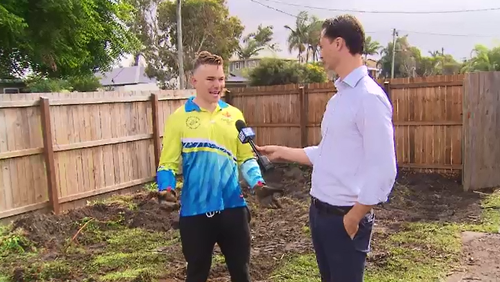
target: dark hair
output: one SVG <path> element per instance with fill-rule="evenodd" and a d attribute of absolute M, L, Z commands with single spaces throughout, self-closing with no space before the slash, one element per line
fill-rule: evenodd
<path fill-rule="evenodd" d="M 361 24 L 354 16 L 345 14 L 347 15 L 341 15 L 335 18 L 325 20 L 322 26 L 324 30 L 324 36 L 332 40 L 339 37 L 344 39 L 345 43 L 349 50 L 352 55 L 359 54 L 363 54 L 364 50 L 365 40 L 365 35 L 364 30 Z"/>
<path fill-rule="evenodd" d="M 200 65 L 213 65 L 222 66 L 223 64 L 223 59 L 219 56 L 211 53 L 207 51 L 200 51 L 202 52 L 198 53 L 194 62 L 194 68 L 192 69 L 196 70 Z"/>

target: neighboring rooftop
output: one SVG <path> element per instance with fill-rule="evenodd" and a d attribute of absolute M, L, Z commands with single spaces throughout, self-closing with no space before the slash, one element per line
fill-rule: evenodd
<path fill-rule="evenodd" d="M 156 84 L 156 78 L 150 78 L 146 75 L 144 66 L 133 66 L 129 67 L 116 68 L 110 71 L 103 74 L 100 73 L 95 75 L 101 76 L 100 83 L 104 86 L 117 86 L 126 85 L 145 84 L 149 84 L 151 83 Z"/>

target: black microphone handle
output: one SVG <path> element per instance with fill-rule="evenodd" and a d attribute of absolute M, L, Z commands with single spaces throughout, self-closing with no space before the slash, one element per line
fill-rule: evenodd
<path fill-rule="evenodd" d="M 256 146 L 254 142 L 252 142 L 254 141 L 250 139 L 249 141 L 248 141 L 254 152 L 257 156 L 258 157 L 260 158 L 261 156 L 260 152 L 256 149 Z"/>
<path fill-rule="evenodd" d="M 267 157 L 261 155 L 259 151 L 257 150 L 254 142 L 250 139 L 249 141 L 250 145 L 257 156 L 257 160 L 261 168 L 264 172 L 271 170 L 273 167 L 273 166 Z"/>

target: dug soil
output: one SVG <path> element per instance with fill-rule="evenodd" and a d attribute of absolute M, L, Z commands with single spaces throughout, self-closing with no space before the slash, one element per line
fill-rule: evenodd
<path fill-rule="evenodd" d="M 272 174 L 265 176 L 270 185 L 285 188 L 285 195 L 280 199 L 283 207 L 279 209 L 259 209 L 252 196 L 246 195 L 251 211 L 252 248 L 251 273 L 253 281 L 268 281 L 270 275 L 288 258 L 294 255 L 313 252 L 308 232 L 308 212 L 310 181 L 310 169 L 292 166 L 280 166 Z M 164 232 L 177 228 L 178 220 L 178 211 L 161 207 L 148 192 L 133 195 L 130 199 L 133 209 L 121 203 L 100 203 L 73 210 L 61 215 L 30 215 L 14 222 L 14 227 L 24 229 L 26 235 L 38 249 L 44 249 L 45 256 L 41 258 L 50 261 L 58 258 L 75 259 L 62 252 L 69 242 L 79 244 L 86 249 L 85 256 L 91 255 L 93 250 L 102 246 L 102 242 L 82 242 L 85 238 L 85 228 L 75 222 L 95 221 L 101 231 L 114 226 L 109 222 L 114 222 L 127 228 L 140 228 L 151 231 Z M 377 208 L 376 213 L 377 224 L 373 239 L 374 250 L 370 255 L 369 264 L 373 264 L 385 256 L 382 250 L 377 249 L 377 241 L 383 239 L 376 230 L 385 229 L 385 234 L 397 231 L 401 223 L 416 221 L 447 221 L 471 223 L 479 220 L 481 212 L 479 195 L 475 193 L 466 193 L 462 191 L 458 180 L 434 174 L 418 174 L 401 171 L 389 202 Z M 169 257 L 168 265 L 158 265 L 158 269 L 169 268 L 169 273 L 160 281 L 183 281 L 185 274 L 185 265 L 180 244 L 174 244 L 157 249 Z M 209 281 L 229 281 L 229 276 L 224 262 L 212 264 Z M 19 281 L 23 281 L 24 265 L 13 265 L 11 269 Z M 72 281 L 80 281 L 85 277 L 85 273 L 73 273 Z M 220 250 L 216 248 L 215 253 L 220 255 Z M 54 279 L 50 281 L 64 281 Z"/>

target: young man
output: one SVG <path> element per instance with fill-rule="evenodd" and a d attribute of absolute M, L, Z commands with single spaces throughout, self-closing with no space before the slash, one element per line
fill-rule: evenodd
<path fill-rule="evenodd" d="M 235 121 L 244 119 L 240 110 L 220 100 L 225 84 L 222 58 L 207 52 L 201 52 L 194 63 L 192 83 L 196 90 L 196 97 L 191 98 L 168 117 L 165 126 L 161 158 L 157 173 L 157 182 L 161 199 L 176 200 L 176 179 L 182 156 L 183 184 L 180 200 L 181 206 L 179 224 L 183 253 L 187 263 L 187 282 L 206 282 L 210 270 L 214 245 L 218 244 L 224 256 L 233 282 L 249 282 L 250 234 L 249 227 L 250 215 L 239 184 L 239 167 L 247 183 L 254 189 L 258 199 L 265 202 L 275 191 L 264 185 L 264 180 L 251 148 L 249 144 L 243 144 L 239 141 Z"/>
<path fill-rule="evenodd" d="M 334 71 L 339 77 L 334 83 L 338 91 L 328 102 L 321 125 L 322 139 L 319 145 L 303 148 L 290 148 L 278 146 L 265 146 L 257 148 L 271 160 L 283 160 L 297 162 L 313 166 L 310 214 L 310 225 L 312 238 L 322 281 L 363 282 L 366 255 L 369 251 L 374 218 L 373 207 L 379 203 L 386 201 L 395 181 L 396 173 L 396 161 L 392 119 L 392 107 L 384 91 L 368 75 L 367 69 L 362 60 L 365 36 L 362 26 L 354 17 L 346 15 L 324 21 L 320 40 L 321 56 L 326 69 Z"/>

